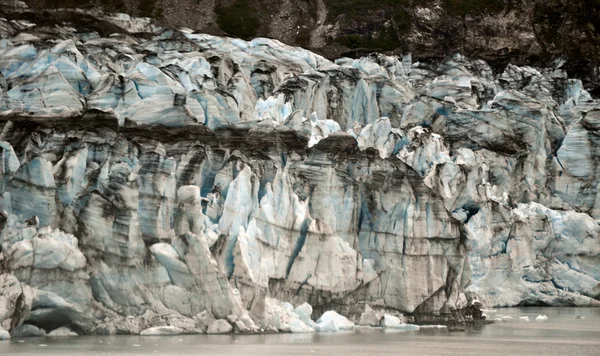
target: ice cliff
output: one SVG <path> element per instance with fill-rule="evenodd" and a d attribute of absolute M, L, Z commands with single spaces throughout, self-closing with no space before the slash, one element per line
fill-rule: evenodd
<path fill-rule="evenodd" d="M 405 314 L 420 322 L 468 319 L 473 298 L 494 306 L 529 304 L 594 306 L 600 304 L 600 102 L 583 89 L 580 80 L 568 79 L 559 62 L 552 68 L 509 66 L 495 74 L 485 62 L 456 55 L 438 63 L 412 62 L 410 55 L 401 58 L 378 55 L 332 62 L 303 49 L 260 38 L 250 42 L 158 27 L 146 20 L 116 14 L 79 29 L 64 23 L 37 23 L 0 18 L 0 227 L 0 327 L 33 335 L 66 326 L 78 333 L 159 333 L 254 331 L 309 331 L 331 329 L 332 314 L 313 322 L 330 309 L 355 321 L 367 310 Z"/>

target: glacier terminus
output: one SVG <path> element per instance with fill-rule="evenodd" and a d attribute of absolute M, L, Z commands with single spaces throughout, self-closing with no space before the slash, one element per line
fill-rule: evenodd
<path fill-rule="evenodd" d="M 189 333 L 323 332 L 349 330 L 360 324 L 396 329 L 415 329 L 420 324 L 452 324 L 484 319 L 481 308 L 531 305 L 600 307 L 600 100 L 587 93 L 579 79 L 568 78 L 561 60 L 546 68 L 511 65 L 495 72 L 485 61 L 456 54 L 439 61 L 415 61 L 411 57 L 374 54 L 357 59 L 342 58 L 332 61 L 309 51 L 263 37 L 248 41 L 161 27 L 144 18 L 100 14 L 84 25 L 29 19 L 0 19 L 0 336 L 115 334 L 167 335 Z M 81 9 L 74 14 L 93 16 Z"/>

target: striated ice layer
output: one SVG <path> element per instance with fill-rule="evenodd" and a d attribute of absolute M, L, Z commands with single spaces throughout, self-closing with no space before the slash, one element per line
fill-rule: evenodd
<path fill-rule="evenodd" d="M 333 62 L 311 52 L 267 39 L 244 41 L 158 27 L 147 20 L 114 14 L 100 18 L 97 32 L 54 24 L 51 32 L 46 25 L 0 19 L 0 326 L 19 335 L 68 334 L 158 334 L 339 331 L 353 328 L 354 324 L 384 326 L 391 330 L 417 329 L 394 315 L 402 313 L 416 322 L 443 323 L 481 317 L 475 298 L 490 306 L 541 304 L 595 306 L 600 298 L 600 165 L 600 102 L 561 69 L 510 65 L 496 74 L 486 62 L 454 55 L 437 62 L 413 62 L 409 54 L 402 58 L 375 54 L 359 59 L 342 58 Z"/>

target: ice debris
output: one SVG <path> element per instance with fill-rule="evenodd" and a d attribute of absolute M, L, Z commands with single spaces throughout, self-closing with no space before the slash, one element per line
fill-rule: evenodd
<path fill-rule="evenodd" d="M 311 320 L 312 308 L 308 303 L 304 303 L 295 308 L 289 303 L 281 302 L 272 298 L 267 298 L 266 310 L 264 324 L 274 326 L 279 331 L 297 333 L 309 333 L 315 331 L 315 323 Z"/>

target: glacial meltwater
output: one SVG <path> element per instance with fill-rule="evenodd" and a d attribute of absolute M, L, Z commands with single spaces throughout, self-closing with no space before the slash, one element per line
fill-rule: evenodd
<path fill-rule="evenodd" d="M 476 328 L 468 328 L 463 332 L 424 328 L 418 331 L 401 331 L 391 332 L 376 328 L 368 329 L 362 328 L 352 332 L 334 333 L 252 335 L 189 335 L 167 336 L 87 336 L 71 337 L 15 338 L 9 341 L 0 341 L 0 355 L 84 355 L 88 356 L 101 355 L 327 355 L 505 355 L 600 355 L 600 308 L 553 308 L 530 307 L 526 308 L 500 308 L 486 312 L 489 319 L 504 320 Z M 548 317 L 546 321 L 535 321 L 540 315 Z M 526 315 L 530 321 L 522 320 Z"/>

